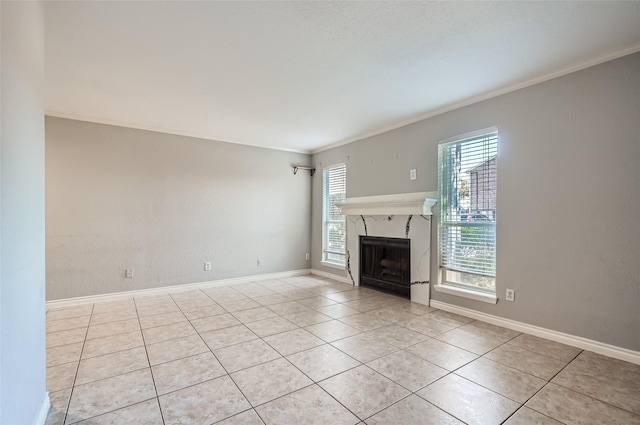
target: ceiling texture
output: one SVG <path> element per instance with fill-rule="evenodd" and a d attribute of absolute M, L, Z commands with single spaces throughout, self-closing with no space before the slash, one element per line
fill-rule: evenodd
<path fill-rule="evenodd" d="M 135 2 L 45 2 L 45 108 L 49 115 L 307 153 L 366 137 L 465 105 L 636 51 L 640 51 L 640 2 L 215 2 L 211 1 Z"/>

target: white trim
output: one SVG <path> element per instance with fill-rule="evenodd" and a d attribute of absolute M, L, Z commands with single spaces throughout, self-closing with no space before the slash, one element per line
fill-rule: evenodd
<path fill-rule="evenodd" d="M 422 192 L 386 195 L 347 198 L 342 202 L 335 204 L 341 209 L 341 213 L 346 216 L 361 215 L 412 215 L 416 214 L 425 215 L 432 215 L 432 208 L 437 202 L 437 192 L 433 191 L 431 192 Z"/>
<path fill-rule="evenodd" d="M 46 308 L 57 308 L 90 303 L 110 301 L 125 299 L 142 296 L 162 295 L 168 293 L 181 292 L 199 289 L 204 289 L 213 287 L 253 282 L 259 280 L 265 280 L 304 275 L 312 273 L 309 269 L 298 270 L 249 276 L 186 284 L 160 287 L 145 289 L 81 297 L 47 301 Z"/>
<path fill-rule="evenodd" d="M 438 292 L 470 299 L 491 304 L 496 304 L 498 299 L 495 294 L 491 294 L 484 292 L 458 287 L 448 285 L 436 284 L 433 288 Z"/>
<path fill-rule="evenodd" d="M 321 261 L 321 265 L 328 267 L 337 269 L 342 270 L 344 271 L 346 268 L 346 264 L 342 264 L 325 261 Z"/>
<path fill-rule="evenodd" d="M 346 276 L 335 275 L 335 274 L 316 269 L 312 269 L 310 270 L 311 274 L 331 279 L 344 283 L 351 284 L 353 285 L 353 282 Z"/>
<path fill-rule="evenodd" d="M 46 421 L 51 405 L 50 403 L 49 392 L 46 392 L 44 398 L 42 402 L 37 416 L 34 422 L 34 425 L 44 425 Z"/>
<path fill-rule="evenodd" d="M 143 125 L 113 120 L 85 116 L 77 114 L 72 114 L 49 110 L 45 110 L 45 116 L 67 119 L 86 122 L 134 129 L 174 135 L 232 144 L 248 146 L 273 150 L 311 155 L 311 150 L 294 149 L 270 146 L 227 140 L 209 135 L 198 134 L 152 126 Z"/>
<path fill-rule="evenodd" d="M 572 346 L 587 350 L 607 356 L 640 365 L 640 352 L 619 347 L 593 340 L 556 331 L 504 318 L 453 305 L 432 299 L 430 303 L 432 307 L 489 323 L 529 334 L 550 340 Z"/>
<path fill-rule="evenodd" d="M 480 94 L 460 101 L 452 103 L 440 108 L 426 112 L 396 123 L 325 146 L 311 151 L 311 154 L 316 154 L 341 146 L 381 134 L 436 116 L 467 106 L 540 83 L 613 60 L 635 53 L 640 51 L 640 43 L 634 46 L 605 55 L 598 58 L 565 68 L 561 70 L 544 75 L 540 77 L 534 78 L 499 89 Z"/>

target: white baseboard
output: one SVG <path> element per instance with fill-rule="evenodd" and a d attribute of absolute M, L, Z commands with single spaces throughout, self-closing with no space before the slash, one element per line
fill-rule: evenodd
<path fill-rule="evenodd" d="M 49 392 L 46 392 L 43 400 L 40 407 L 39 412 L 34 422 L 34 425 L 44 425 L 46 421 L 50 408 L 50 403 Z"/>
<path fill-rule="evenodd" d="M 349 278 L 345 276 L 342 276 L 327 272 L 315 269 L 311 269 L 310 272 L 312 274 L 323 277 L 332 279 L 342 283 L 353 284 Z"/>
<path fill-rule="evenodd" d="M 187 284 L 168 286 L 153 288 L 113 293 L 48 301 L 46 303 L 46 308 L 59 308 L 90 303 L 112 301 L 144 296 L 160 295 L 177 292 L 182 292 L 199 289 L 205 289 L 214 287 L 246 283 L 262 280 L 274 279 L 304 275 L 312 273 L 309 269 L 303 269 L 290 271 L 248 276 Z"/>
<path fill-rule="evenodd" d="M 593 340 L 564 333 L 492 315 L 457 306 L 432 299 L 430 303 L 432 307 L 507 328 L 583 349 L 621 360 L 636 364 L 640 364 L 640 352 L 627 349 L 607 344 Z"/>

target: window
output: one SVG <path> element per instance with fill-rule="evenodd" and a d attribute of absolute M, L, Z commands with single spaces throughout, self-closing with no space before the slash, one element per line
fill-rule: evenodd
<path fill-rule="evenodd" d="M 496 204 L 498 136 L 497 128 L 491 128 L 441 142 L 438 149 L 439 185 L 439 194 L 440 198 L 438 230 L 439 236 L 439 262 L 442 284 L 495 294 L 496 258 Z"/>
<path fill-rule="evenodd" d="M 323 181 L 322 185 L 323 201 L 323 242 L 322 261 L 331 265 L 344 266 L 346 255 L 346 223 L 345 216 L 340 214 L 340 210 L 335 203 L 343 202 L 346 196 L 346 166 L 343 164 L 326 167 L 323 171 Z"/>

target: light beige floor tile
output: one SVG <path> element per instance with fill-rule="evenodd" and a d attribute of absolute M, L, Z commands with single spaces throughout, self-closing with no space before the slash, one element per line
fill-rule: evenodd
<path fill-rule="evenodd" d="M 456 326 L 447 324 L 431 319 L 429 313 L 414 318 L 410 320 L 398 323 L 398 324 L 402 326 L 431 337 L 444 333 L 456 328 Z"/>
<path fill-rule="evenodd" d="M 213 306 L 218 305 L 212 299 L 203 294 L 202 297 L 190 299 L 182 300 L 176 300 L 176 303 L 181 310 L 184 311 L 199 309 Z"/>
<path fill-rule="evenodd" d="M 330 344 L 339 349 L 357 360 L 363 363 L 382 357 L 398 350 L 398 348 L 368 334 L 360 334 L 354 336 L 345 338 L 332 343 Z"/>
<path fill-rule="evenodd" d="M 315 384 L 265 404 L 256 409 L 267 425 L 301 424 L 310 425 L 352 425 L 358 422 L 357 418 L 344 407 Z"/>
<path fill-rule="evenodd" d="M 291 301 L 290 299 L 280 294 L 274 293 L 273 294 L 262 296 L 252 298 L 261 305 L 265 306 L 270 305 L 287 302 Z"/>
<path fill-rule="evenodd" d="M 417 316 L 406 311 L 401 310 L 394 307 L 389 307 L 381 309 L 372 311 L 369 313 L 377 317 L 392 323 L 405 322 L 413 319 Z"/>
<path fill-rule="evenodd" d="M 457 370 L 456 374 L 515 401 L 519 403 L 524 403 L 548 382 L 547 381 L 509 367 L 485 358 L 479 358 Z"/>
<path fill-rule="evenodd" d="M 69 330 L 56 332 L 46 333 L 46 346 L 47 348 L 65 345 L 67 345 L 84 341 L 87 332 L 87 328 L 78 328 Z"/>
<path fill-rule="evenodd" d="M 446 369 L 452 371 L 470 362 L 479 356 L 472 353 L 434 339 L 430 339 L 404 349 L 404 350 L 412 354 Z"/>
<path fill-rule="evenodd" d="M 448 371 L 427 361 L 408 353 L 404 351 L 399 351 L 367 363 L 367 365 L 379 373 L 413 392 L 427 385 L 449 373 Z"/>
<path fill-rule="evenodd" d="M 288 356 L 287 359 L 312 379 L 317 382 L 358 366 L 361 364 L 361 363 L 332 346 L 328 344 L 323 345 Z"/>
<path fill-rule="evenodd" d="M 275 294 L 274 291 L 257 284 L 253 283 L 252 284 L 242 285 L 235 285 L 237 291 L 251 298 L 262 297 L 271 295 Z"/>
<path fill-rule="evenodd" d="M 163 425 L 163 422 L 158 402 L 156 399 L 149 400 L 107 413 L 78 423 L 78 425 L 120 425 L 125 424 L 148 425 Z"/>
<path fill-rule="evenodd" d="M 79 306 L 64 308 L 59 308 L 51 309 L 47 312 L 46 316 L 46 320 L 59 320 L 90 315 L 91 315 L 93 308 L 93 304 L 87 304 Z"/>
<path fill-rule="evenodd" d="M 333 305 L 338 303 L 337 302 L 322 296 L 317 296 L 315 297 L 307 298 L 299 300 L 298 302 L 312 309 Z"/>
<path fill-rule="evenodd" d="M 174 303 L 172 298 L 167 294 L 163 294 L 161 295 L 145 296 L 139 297 L 135 297 L 134 300 L 136 307 L 141 306 L 145 306 L 157 304 L 168 304 L 166 303 L 172 304 Z"/>
<path fill-rule="evenodd" d="M 299 300 L 313 297 L 317 295 L 310 291 L 301 289 L 290 289 L 288 290 L 279 292 L 283 295 L 292 300 Z M 275 291 L 277 289 L 275 288 L 270 288 Z"/>
<path fill-rule="evenodd" d="M 283 358 L 275 360 L 232 373 L 231 377 L 249 401 L 254 407 L 295 391 L 311 384 L 313 382 Z"/>
<path fill-rule="evenodd" d="M 270 318 L 277 317 L 279 316 L 272 311 L 267 308 L 262 306 L 260 307 L 244 310 L 233 313 L 234 316 L 241 322 L 246 324 L 247 323 L 253 322 Z"/>
<path fill-rule="evenodd" d="M 550 383 L 531 399 L 526 406 L 555 419 L 567 425 L 590 424 L 625 425 L 640 425 L 640 416 L 586 396 L 560 386 Z"/>
<path fill-rule="evenodd" d="M 198 335 L 191 336 L 149 345 L 147 347 L 147 352 L 151 366 L 154 366 L 163 363 L 176 360 L 209 351 L 207 346 Z"/>
<path fill-rule="evenodd" d="M 147 400 L 155 398 L 156 394 L 149 368 L 74 387 L 69 407 L 66 423 L 73 423 L 109 412 Z"/>
<path fill-rule="evenodd" d="M 298 326 L 281 317 L 276 316 L 276 317 L 249 323 L 246 323 L 246 325 L 250 330 L 256 334 L 261 337 L 265 337 L 276 334 L 299 328 Z"/>
<path fill-rule="evenodd" d="M 144 347 L 140 347 L 132 349 L 117 352 L 87 359 L 83 359 L 80 363 L 76 380 L 76 385 L 79 385 L 90 382 L 149 367 L 146 351 Z"/>
<path fill-rule="evenodd" d="M 136 307 L 133 299 L 126 299 L 128 300 L 123 300 L 104 302 L 94 303 L 93 314 L 116 313 L 124 312 L 128 312 L 135 313 Z"/>
<path fill-rule="evenodd" d="M 194 300 L 205 299 L 211 299 L 205 293 L 198 289 L 194 290 L 169 292 L 169 296 L 173 299 L 174 302 Z"/>
<path fill-rule="evenodd" d="M 552 382 L 562 386 L 640 415 L 640 365 L 633 364 L 594 353 L 586 351 L 581 354 L 554 378 Z"/>
<path fill-rule="evenodd" d="M 244 325 L 237 326 L 229 327 L 201 334 L 202 337 L 211 350 L 213 350 L 241 343 L 253 340 L 259 337 Z"/>
<path fill-rule="evenodd" d="M 250 309 L 261 307 L 261 305 L 254 301 L 249 298 L 243 295 L 241 296 L 245 298 L 238 301 L 231 302 L 227 302 L 219 301 L 219 304 L 227 311 L 232 313 Z"/>
<path fill-rule="evenodd" d="M 205 317 L 199 319 L 191 320 L 191 323 L 196 330 L 200 333 L 203 333 L 235 326 L 241 325 L 240 321 L 239 321 L 232 315 L 228 313 L 218 315 Z"/>
<path fill-rule="evenodd" d="M 100 325 L 114 322 L 124 320 L 137 319 L 137 313 L 134 311 L 120 311 L 116 312 L 113 312 L 96 314 L 92 314 L 90 321 L 90 325 Z"/>
<path fill-rule="evenodd" d="M 49 333 L 74 329 L 81 328 L 86 328 L 89 324 L 90 315 L 83 316 L 57 320 L 46 320 L 46 332 Z"/>
<path fill-rule="evenodd" d="M 83 349 L 82 356 L 83 359 L 125 350 L 143 346 L 144 344 L 141 331 L 122 334 L 101 338 L 86 341 Z"/>
<path fill-rule="evenodd" d="M 166 425 L 197 425 L 210 424 L 232 416 L 243 411 L 248 410 L 251 406 L 233 382 L 228 376 L 225 376 L 208 381 L 168 394 L 159 397 L 161 408 Z"/>
<path fill-rule="evenodd" d="M 281 303 L 268 306 L 269 309 L 275 313 L 282 316 L 289 314 L 310 310 L 308 307 L 296 301 L 288 301 L 290 302 Z"/>
<path fill-rule="evenodd" d="M 439 340 L 466 350 L 478 355 L 482 355 L 503 344 L 502 342 L 488 338 L 462 328 L 457 328 L 434 337 Z"/>
<path fill-rule="evenodd" d="M 382 327 L 369 332 L 366 334 L 399 348 L 403 348 L 415 344 L 430 338 L 425 335 L 407 328 L 395 324 Z"/>
<path fill-rule="evenodd" d="M 220 422 L 217 422 L 216 425 L 264 425 L 264 423 L 253 409 L 251 409 L 233 416 Z"/>
<path fill-rule="evenodd" d="M 352 412 L 356 414 L 360 419 L 364 419 L 375 414 L 410 394 L 406 389 L 365 366 L 360 366 L 318 383 L 321 387 Z"/>
<path fill-rule="evenodd" d="M 99 338 L 126 333 L 134 332 L 140 330 L 139 322 L 137 318 L 129 319 L 97 325 L 93 325 L 89 327 L 86 339 L 89 340 Z"/>
<path fill-rule="evenodd" d="M 157 391 L 159 395 L 161 395 L 222 376 L 226 374 L 225 370 L 211 352 L 204 353 L 157 365 L 152 367 L 152 371 Z"/>
<path fill-rule="evenodd" d="M 318 346 L 323 345 L 324 341 L 320 339 L 303 329 L 297 329 L 270 336 L 264 338 L 265 343 L 266 342 L 282 355 L 286 356 Z"/>
<path fill-rule="evenodd" d="M 82 342 L 72 344 L 47 348 L 46 353 L 47 367 L 59 365 L 66 363 L 75 362 L 79 361 L 84 343 Z"/>
<path fill-rule="evenodd" d="M 306 330 L 327 342 L 331 342 L 361 333 L 362 332 L 337 320 L 328 321 L 305 327 Z"/>
<path fill-rule="evenodd" d="M 172 324 L 182 322 L 188 320 L 182 312 L 171 312 L 169 313 L 160 314 L 158 315 L 148 316 L 140 318 L 140 324 L 142 329 L 144 329 Z"/>
<path fill-rule="evenodd" d="M 448 312 L 442 310 L 438 310 L 428 314 L 428 317 L 433 320 L 452 326 L 457 327 L 474 322 L 474 319 L 469 318 L 464 316 Z"/>
<path fill-rule="evenodd" d="M 337 302 L 342 303 L 364 298 L 371 297 L 372 295 L 370 292 L 357 290 L 353 290 L 333 293 L 326 294 L 326 298 L 330 299 Z"/>
<path fill-rule="evenodd" d="M 314 310 L 306 310 L 308 311 L 299 312 L 286 315 L 282 316 L 298 326 L 303 327 L 332 320 L 331 318 L 325 315 Z"/>
<path fill-rule="evenodd" d="M 67 410 L 71 394 L 72 388 L 49 393 L 50 404 L 50 408 L 44 425 L 63 425 Z"/>
<path fill-rule="evenodd" d="M 156 327 L 145 329 L 143 331 L 143 335 L 145 342 L 147 345 L 194 335 L 197 334 L 191 323 L 185 321 L 182 322 Z"/>
<path fill-rule="evenodd" d="M 509 341 L 522 334 L 521 332 L 479 321 L 475 321 L 461 327 L 460 329 L 477 335 L 504 343 Z"/>
<path fill-rule="evenodd" d="M 74 381 L 76 377 L 76 373 L 78 369 L 78 362 L 74 362 L 46 368 L 46 389 L 50 392 L 54 392 L 70 388 L 74 385 Z"/>
<path fill-rule="evenodd" d="M 381 412 L 366 420 L 367 425 L 413 424 L 428 425 L 464 425 L 464 424 L 423 399 L 415 395 L 411 395 Z"/>
<path fill-rule="evenodd" d="M 535 353 L 512 346 L 507 343 L 486 354 L 487 358 L 546 380 L 549 380 L 565 366 L 566 362 L 557 360 Z"/>
<path fill-rule="evenodd" d="M 273 360 L 277 359 L 281 357 L 277 352 L 262 340 L 258 339 L 222 348 L 214 351 L 215 355 L 229 373 L 233 372 Z"/>
<path fill-rule="evenodd" d="M 429 306 L 416 303 L 417 302 L 409 302 L 408 304 L 400 305 L 396 307 L 397 309 L 411 313 L 415 315 L 421 315 L 432 312 L 438 310 L 434 308 Z"/>
<path fill-rule="evenodd" d="M 563 425 L 563 424 L 555 420 L 533 410 L 523 406 L 504 423 L 504 425 Z"/>
<path fill-rule="evenodd" d="M 368 331 L 390 325 L 392 323 L 385 320 L 381 319 L 376 316 L 369 313 L 360 313 L 353 315 L 343 317 L 339 319 L 341 322 L 346 324 L 361 331 Z"/>
<path fill-rule="evenodd" d="M 184 315 L 190 320 L 202 319 L 213 316 L 220 315 L 227 313 L 227 311 L 219 305 L 215 304 L 207 307 L 184 311 Z"/>
<path fill-rule="evenodd" d="M 178 306 L 174 303 L 168 303 L 164 304 L 156 304 L 145 306 L 137 306 L 137 313 L 139 317 L 152 316 L 150 315 L 163 314 L 173 312 L 179 312 L 180 310 Z"/>
<path fill-rule="evenodd" d="M 445 377 L 420 390 L 416 394 L 450 414 L 470 425 L 500 424 L 516 410 L 520 405 L 513 401 L 465 379 L 450 373 Z"/>
<path fill-rule="evenodd" d="M 347 306 L 343 304 L 335 304 L 332 305 L 316 308 L 316 310 L 330 317 L 337 319 L 357 314 L 361 314 L 361 312 L 354 308 Z"/>
<path fill-rule="evenodd" d="M 389 302 L 385 299 L 381 297 L 377 296 L 367 298 L 354 300 L 344 303 L 346 305 L 350 307 L 355 308 L 363 312 L 370 312 L 374 310 L 378 310 L 383 309 L 389 307 Z"/>
<path fill-rule="evenodd" d="M 236 302 L 246 301 L 250 301 L 250 298 L 234 290 L 231 292 L 227 292 L 216 294 L 212 294 L 211 290 L 206 290 L 207 295 L 211 297 L 215 301 L 224 307 L 227 305 L 232 304 Z M 253 308 L 252 306 L 248 308 Z M 256 306 L 252 304 L 254 307 Z"/>
<path fill-rule="evenodd" d="M 507 344 L 510 345 L 550 357 L 560 361 L 569 362 L 582 352 L 582 349 L 570 346 L 531 335 L 526 334 L 522 334 L 515 338 Z"/>

